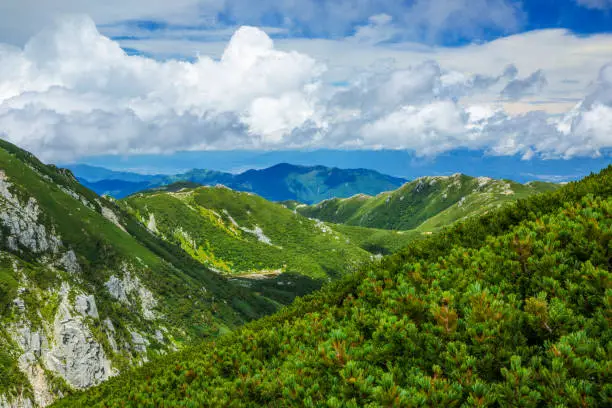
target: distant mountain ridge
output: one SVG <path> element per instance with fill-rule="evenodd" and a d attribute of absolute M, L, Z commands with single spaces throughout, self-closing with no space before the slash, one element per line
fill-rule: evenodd
<path fill-rule="evenodd" d="M 374 195 L 384 191 L 393 190 L 405 183 L 406 179 L 385 175 L 369 169 L 341 169 L 322 166 L 301 166 L 283 163 L 268 168 L 259 170 L 249 170 L 239 174 L 226 173 L 208 170 L 195 169 L 185 173 L 174 175 L 147 175 L 125 172 L 116 172 L 102 168 L 84 165 L 75 165 L 67 166 L 83 184 L 97 193 L 122 198 L 141 191 L 181 181 L 196 183 L 202 185 L 214 185 L 221 184 L 236 190 L 255 193 L 271 201 L 280 201 L 293 200 L 308 204 L 316 203 L 334 197 L 348 197 L 360 193 Z"/>
<path fill-rule="evenodd" d="M 499 180 L 486 177 L 473 177 L 458 173 L 451 176 L 422 177 L 407 183 L 396 190 L 381 193 L 375 196 L 360 194 L 345 199 L 339 198 L 329 199 L 312 206 L 299 206 L 295 209 L 303 215 L 329 222 L 364 227 L 400 230 L 409 230 L 417 228 L 424 231 L 430 231 L 469 216 L 483 213 L 502 204 L 538 193 L 553 191 L 561 186 L 557 184 L 544 182 L 531 182 L 522 184 L 509 180 Z"/>

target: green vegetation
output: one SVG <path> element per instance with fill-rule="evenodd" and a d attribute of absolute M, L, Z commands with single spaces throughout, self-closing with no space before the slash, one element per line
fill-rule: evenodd
<path fill-rule="evenodd" d="M 30 382 L 16 362 L 25 351 L 18 343 L 20 329 L 24 328 L 47 339 L 50 347 L 59 342 L 52 330 L 61 298 L 59 293 L 65 290 L 71 314 L 80 315 L 73 307 L 77 294 L 92 294 L 95 298 L 99 318 L 84 317 L 84 330 L 101 346 L 115 369 L 124 370 L 143 359 L 151 359 L 174 348 L 200 341 L 271 313 L 291 297 L 282 292 L 272 299 L 235 282 L 230 281 L 187 256 L 181 249 L 154 236 L 112 201 L 102 198 L 79 184 L 69 171 L 45 165 L 30 154 L 4 141 L 0 141 L 0 266 L 0 336 L 3 346 L 0 356 L 0 398 L 32 397 Z M 121 301 L 112 297 L 106 285 L 111 277 L 131 281 L 136 290 Z M 49 391 L 56 395 L 64 381 L 41 365 Z M 139 354 L 131 346 L 134 332 L 140 333 L 149 343 L 148 349 Z M 112 347 L 104 325 L 105 319 L 113 324 L 115 342 L 123 346 L 116 349 Z M 162 341 L 155 337 L 156 329 L 165 329 Z M 42 358 L 27 364 L 39 365 Z M 144 303 L 147 297 L 151 299 L 147 307 Z"/>
<path fill-rule="evenodd" d="M 326 224 L 331 228 L 343 234 L 349 238 L 350 242 L 369 252 L 378 255 L 389 255 L 397 252 L 406 247 L 410 242 L 423 236 L 423 232 L 416 230 L 398 231 L 363 227 L 340 224 Z"/>
<path fill-rule="evenodd" d="M 306 216 L 329 222 L 366 227 L 399 230 L 411 230 L 417 228 L 422 231 L 430 232 L 466 217 L 482 214 L 503 204 L 535 194 L 555 190 L 559 186 L 551 183 L 536 182 L 521 184 L 505 180 L 498 180 L 482 177 L 476 178 L 457 174 L 449 177 L 423 177 L 404 185 L 397 190 L 379 194 L 373 197 L 362 194 L 346 199 L 335 198 L 315 205 L 298 207 L 297 211 Z"/>
<path fill-rule="evenodd" d="M 176 248 L 156 238 L 131 217 L 126 214 L 113 202 L 102 198 L 84 188 L 66 171 L 42 164 L 30 154 L 4 142 L 0 142 L 0 166 L 11 183 L 12 192 L 26 202 L 31 198 L 35 199 L 41 212 L 41 223 L 60 237 L 65 247 L 72 249 L 76 253 L 84 275 L 94 284 L 101 286 L 104 281 L 126 261 L 146 266 L 140 271 L 144 274 L 141 278 L 153 285 L 153 289 L 171 302 L 185 295 L 184 288 L 205 286 L 214 290 L 217 296 L 231 299 L 237 296 L 252 296 L 248 292 L 227 284 L 226 280 L 192 261 Z M 183 310 L 175 304 L 168 308 L 172 317 L 192 313 L 193 305 L 189 305 L 191 311 Z M 101 215 L 103 207 L 113 212 L 121 228 Z M 35 261 L 40 257 L 22 250 L 18 255 L 28 261 Z M 260 316 L 270 311 L 269 305 L 249 313 L 251 317 Z M 49 284 L 45 280 L 53 278 L 53 273 L 36 283 L 43 285 Z M 13 252 L 6 246 L 6 242 L 2 242 L 4 251 Z M 10 275 L 1 280 L 6 282 L 11 280 Z M 262 302 L 255 300 L 254 304 Z"/>
<path fill-rule="evenodd" d="M 239 192 L 223 187 L 202 187 L 194 189 L 178 189 L 171 185 L 168 192 L 153 191 L 134 195 L 122 200 L 121 204 L 145 225 L 169 242 L 180 246 L 196 260 L 222 273 L 235 275 L 293 273 L 321 280 L 338 277 L 370 258 L 371 254 L 351 243 L 350 238 L 322 223 L 310 220 L 278 204 L 273 203 L 253 194 Z"/>
<path fill-rule="evenodd" d="M 328 406 L 332 407 L 383 406 L 437 406 L 606 407 L 612 402 L 612 361 L 610 321 L 612 310 L 612 166 L 598 174 L 549 193 L 530 197 L 477 217 L 472 217 L 436 234 L 412 241 L 407 248 L 377 264 L 371 264 L 276 313 L 211 342 L 176 353 L 97 387 L 59 401 L 56 406 L 134 407 L 139 406 Z"/>

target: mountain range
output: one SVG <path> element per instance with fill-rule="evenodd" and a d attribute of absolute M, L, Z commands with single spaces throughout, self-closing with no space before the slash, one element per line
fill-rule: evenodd
<path fill-rule="evenodd" d="M 261 170 L 250 170 L 237 174 L 195 169 L 185 173 L 173 175 L 144 175 L 135 173 L 115 172 L 102 168 L 84 165 L 73 165 L 68 167 L 84 185 L 101 195 L 109 195 L 119 199 L 136 192 L 181 181 L 205 185 L 214 185 L 221 184 L 236 190 L 255 193 L 271 201 L 295 200 L 304 203 L 314 203 L 333 197 L 349 197 L 357 193 L 374 194 L 395 189 L 405 183 L 405 179 L 389 176 L 368 169 L 342 169 L 319 166 L 300 166 L 283 163 Z"/>
<path fill-rule="evenodd" d="M 80 184 L 71 171 L 42 163 L 34 156 L 6 142 L 0 140 L 0 336 L 4 345 L 0 351 L 0 404 L 11 406 L 44 406 L 61 397 L 99 384 L 150 361 L 164 361 L 164 356 L 188 349 L 210 338 L 225 342 L 229 332 L 243 333 L 238 327 L 281 310 L 272 320 L 257 320 L 254 327 L 278 320 L 291 310 L 283 307 L 323 287 L 327 302 L 337 302 L 347 290 L 334 284 L 382 267 L 387 261 L 382 255 L 398 253 L 446 227 L 476 219 L 482 214 L 503 211 L 517 199 L 556 189 L 557 185 L 539 184 L 520 185 L 506 181 L 477 179 L 462 175 L 440 178 L 424 178 L 405 184 L 393 191 L 359 199 L 370 203 L 347 215 L 326 209 L 329 204 L 345 202 L 336 199 L 309 207 L 295 200 L 275 204 L 251 192 L 237 191 L 224 186 L 203 186 L 193 181 L 182 181 L 139 192 L 120 200 L 99 195 Z M 343 191 L 349 173 L 367 180 L 385 180 L 376 173 L 279 165 L 267 170 L 247 172 L 253 186 L 272 186 L 270 195 L 281 190 L 313 197 L 313 190 L 287 189 L 289 179 L 303 186 L 311 178 L 323 180 L 329 191 Z M 328 294 L 331 287 L 338 288 L 337 298 Z M 208 177 L 200 172 L 200 181 Z"/>
<path fill-rule="evenodd" d="M 111 379 L 102 385 L 57 401 L 57 407 L 223 406 L 344 407 L 371 406 L 407 407 L 418 406 L 472 406 L 477 407 L 610 406 L 610 309 L 612 222 L 612 166 L 598 174 L 542 194 L 538 194 L 460 221 L 443 230 L 414 240 L 398 253 L 367 265 L 265 319 L 258 320 L 219 338 L 158 359 L 126 375 Z"/>

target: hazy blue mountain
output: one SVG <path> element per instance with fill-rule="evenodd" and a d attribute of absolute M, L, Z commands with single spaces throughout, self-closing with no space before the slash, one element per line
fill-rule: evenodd
<path fill-rule="evenodd" d="M 206 185 L 214 185 L 221 184 L 236 190 L 255 193 L 271 201 L 294 200 L 309 204 L 336 197 L 344 198 L 359 194 L 375 195 L 385 191 L 394 190 L 404 184 L 407 180 L 382 174 L 373 170 L 361 169 L 343 169 L 320 166 L 300 166 L 283 163 L 261 170 L 249 170 L 239 174 L 235 174 L 206 170 L 195 169 L 184 173 L 173 175 L 146 175 L 124 172 L 117 172 L 92 166 L 76 165 L 68 166 L 83 184 L 99 194 L 122 198 L 137 192 L 182 181 Z"/>
<path fill-rule="evenodd" d="M 440 176 L 461 173 L 500 179 L 510 179 L 521 183 L 537 180 L 558 182 L 576 180 L 589 174 L 598 171 L 612 163 L 612 150 L 603 148 L 601 157 L 591 157 L 546 160 L 535 158 L 523 161 L 521 155 L 509 156 L 495 156 L 481 150 L 473 150 L 461 149 L 441 154 L 434 158 L 422 158 L 407 150 L 353 150 L 319 149 L 307 151 L 284 150 L 280 151 L 193 151 L 159 155 L 105 156 L 88 157 L 82 162 L 92 165 L 116 169 L 139 169 L 143 172 L 153 173 L 158 172 L 170 174 L 182 173 L 193 168 L 205 168 L 223 172 L 238 173 L 251 169 L 263 169 L 279 163 L 290 163 L 309 166 L 320 165 L 329 167 L 348 168 L 357 168 L 364 167 L 383 173 L 412 180 L 424 176 Z M 70 167 L 62 163 L 62 167 Z"/>
<path fill-rule="evenodd" d="M 88 181 L 89 182 L 96 182 L 104 180 L 118 180 L 132 182 L 146 182 L 165 177 L 165 175 L 151 175 L 125 171 L 115 171 L 103 167 L 84 164 L 71 164 L 71 165 L 62 166 L 72 171 L 77 177 Z"/>
<path fill-rule="evenodd" d="M 140 191 L 156 187 L 166 183 L 159 184 L 159 183 L 144 181 L 139 182 L 122 180 L 120 179 L 107 179 L 91 182 L 81 177 L 77 177 L 77 180 L 83 185 L 92 190 L 100 195 L 106 195 L 118 198 L 122 198 Z"/>

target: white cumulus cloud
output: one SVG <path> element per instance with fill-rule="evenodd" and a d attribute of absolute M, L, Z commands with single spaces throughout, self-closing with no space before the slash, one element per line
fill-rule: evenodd
<path fill-rule="evenodd" d="M 264 31 L 253 27 L 242 27 L 235 32 L 218 59 L 202 56 L 192 62 L 177 60 L 160 61 L 140 56 L 129 56 L 115 42 L 100 34 L 92 20 L 82 16 L 64 19 L 30 39 L 23 48 L 0 44 L 0 135 L 50 161 L 65 161 L 88 155 L 105 154 L 169 153 L 179 150 L 317 148 L 322 147 L 413 149 L 418 155 L 432 155 L 458 148 L 486 149 L 490 154 L 554 157 L 597 155 L 612 145 L 612 66 L 604 66 L 584 98 L 573 110 L 561 116 L 538 111 L 514 115 L 506 111 L 502 102 L 472 103 L 473 98 L 483 93 L 502 93 L 513 100 L 536 95 L 546 82 L 543 72 L 538 70 L 518 80 L 518 68 L 504 63 L 492 74 L 471 73 L 446 68 L 439 62 L 427 61 L 399 67 L 392 61 L 385 61 L 354 72 L 341 86 L 332 86 L 323 79 L 326 67 L 305 53 L 279 49 Z M 390 20 L 382 15 L 371 20 L 371 24 L 387 24 Z"/>
<path fill-rule="evenodd" d="M 49 158 L 67 158 L 78 155 L 116 152 L 133 153 L 196 148 L 231 148 L 237 138 L 243 147 L 257 147 L 271 140 L 278 143 L 291 128 L 300 125 L 313 115 L 317 80 L 322 67 L 306 55 L 275 50 L 269 37 L 259 29 L 244 26 L 235 33 L 219 62 L 204 56 L 193 63 L 178 61 L 161 62 L 139 56 L 129 56 L 114 42 L 100 35 L 91 19 L 73 16 L 33 37 L 22 49 L 5 46 L 0 49 L 0 130 L 8 139 Z M 220 136 L 232 135 L 228 140 Z"/>

